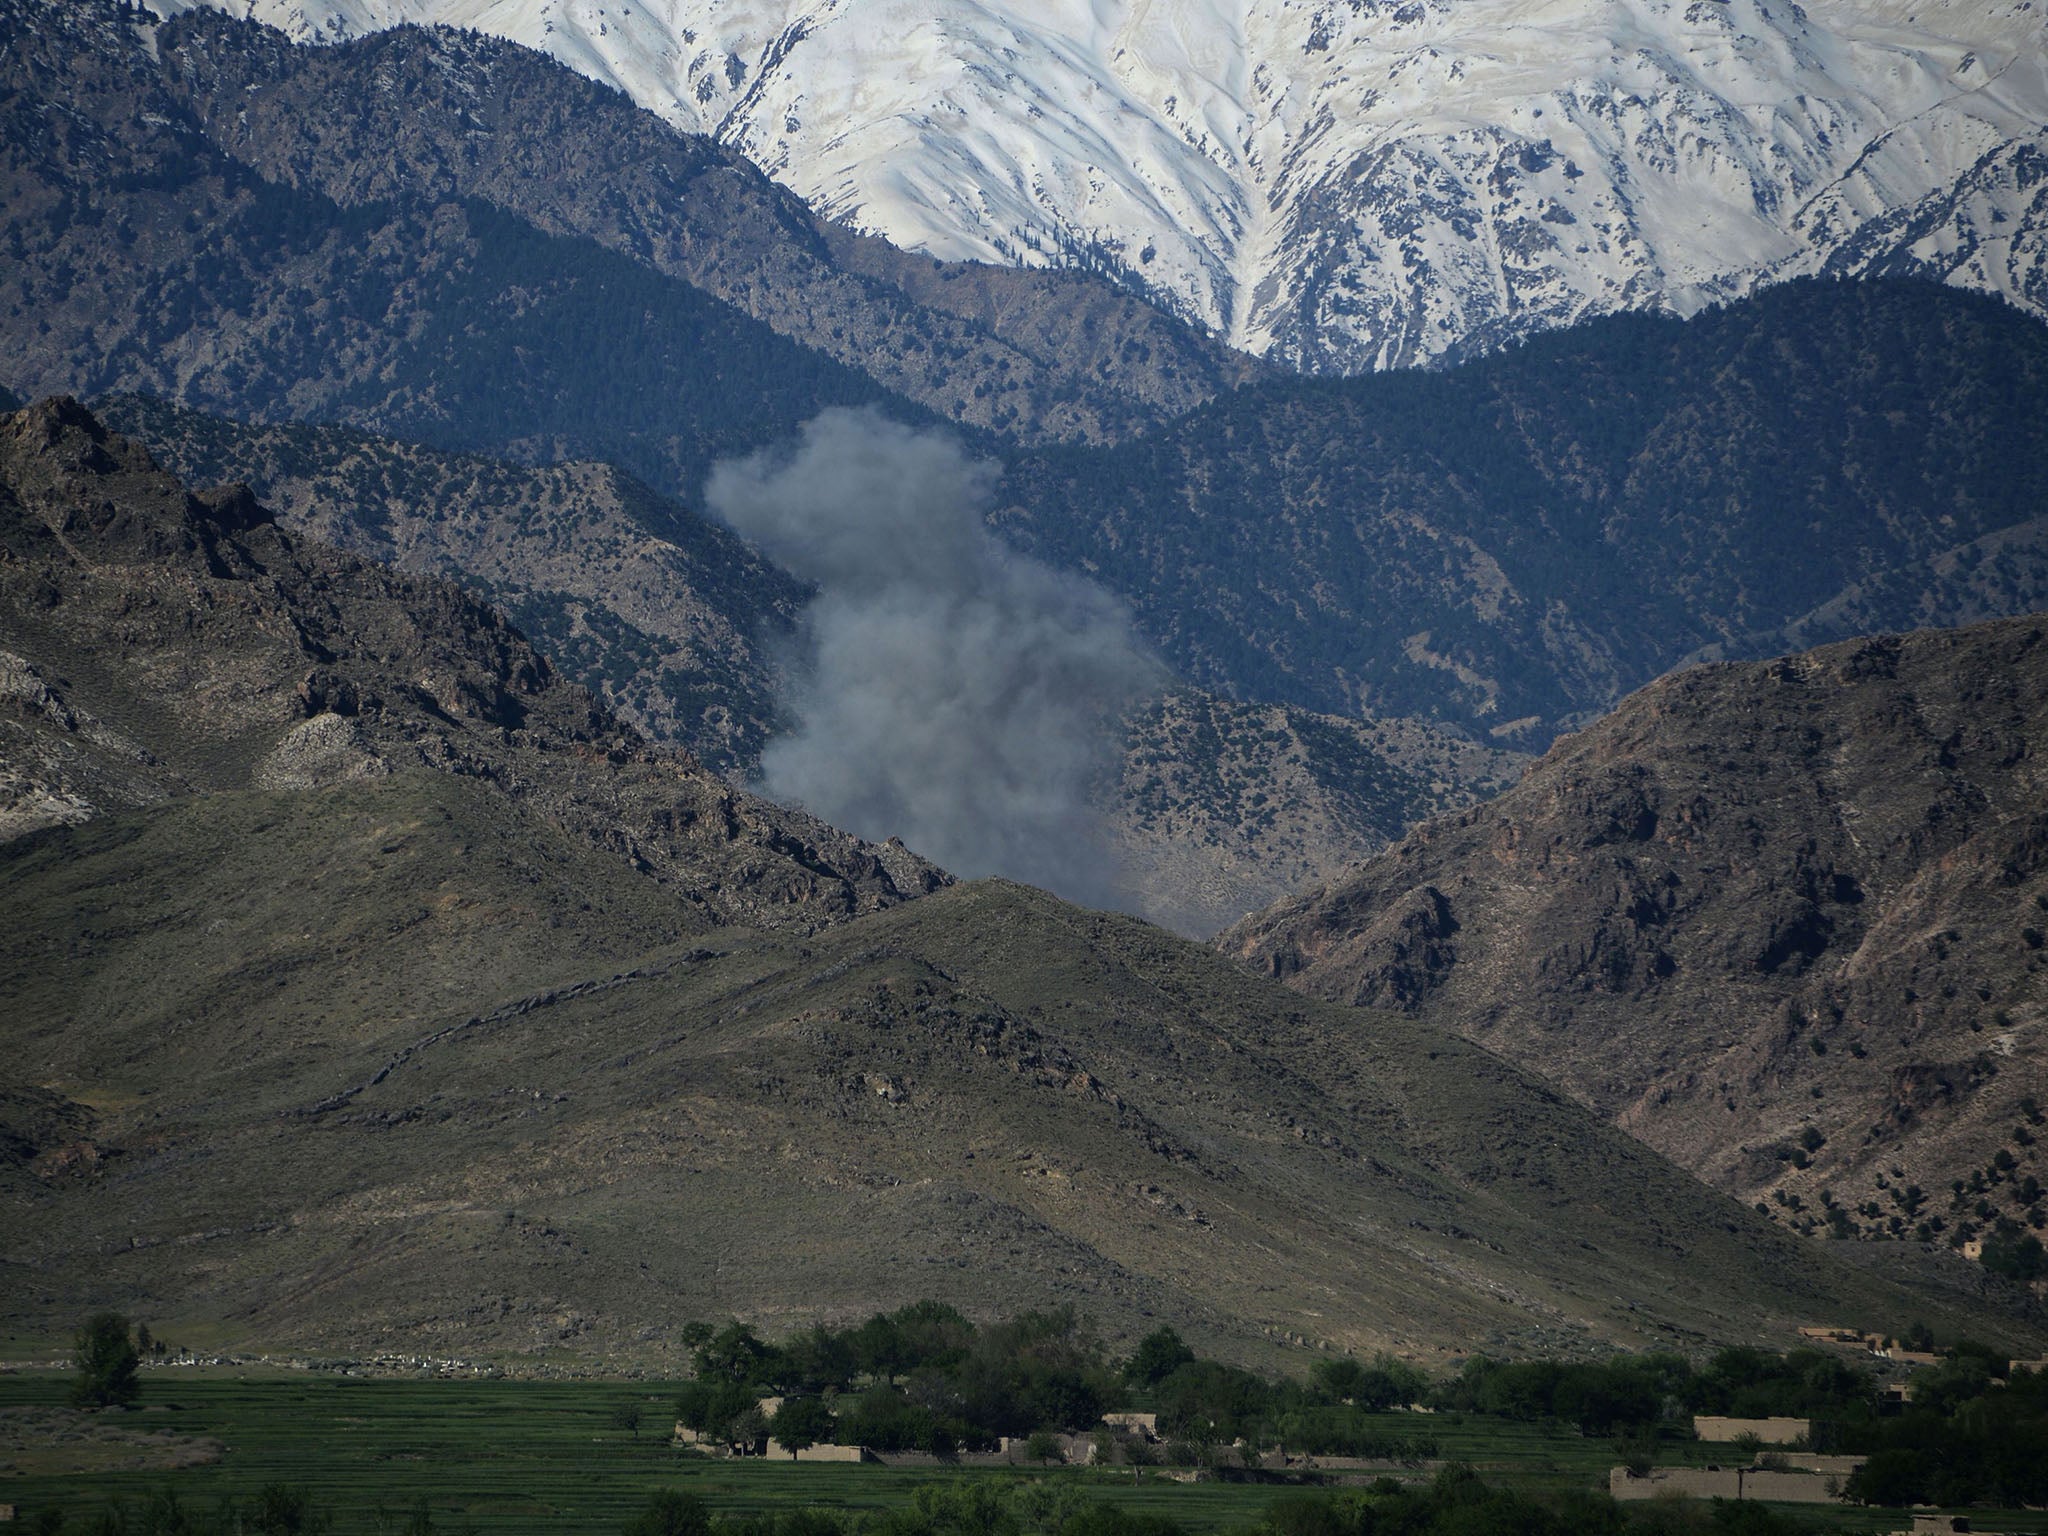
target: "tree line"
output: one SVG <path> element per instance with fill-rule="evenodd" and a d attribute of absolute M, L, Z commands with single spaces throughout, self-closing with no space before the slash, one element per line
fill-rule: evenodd
<path fill-rule="evenodd" d="M 1171 1328 L 1159 1328 L 1120 1359 L 1069 1308 L 1027 1314 L 979 1326 L 948 1305 L 927 1300 L 840 1330 L 817 1324 L 780 1344 L 767 1343 L 746 1323 L 688 1326 L 695 1375 L 678 1396 L 677 1421 L 704 1438 L 749 1444 L 771 1436 L 789 1451 L 828 1441 L 886 1452 L 923 1451 L 944 1457 L 1039 1433 L 1098 1434 L 1098 1459 L 1140 1460 L 1147 1455 L 1143 1439 L 1106 1430 L 1103 1415 L 1140 1408 L 1155 1413 L 1159 1432 L 1185 1460 L 1207 1459 L 1213 1448 L 1242 1440 L 1306 1453 L 1406 1457 L 1434 1455 L 1430 1437 L 1393 1434 L 1366 1415 L 1411 1400 L 1428 1385 L 1419 1370 L 1393 1358 L 1320 1360 L 1306 1381 L 1264 1375 L 1196 1355 Z M 767 1397 L 782 1398 L 771 1419 L 758 1406 Z"/>

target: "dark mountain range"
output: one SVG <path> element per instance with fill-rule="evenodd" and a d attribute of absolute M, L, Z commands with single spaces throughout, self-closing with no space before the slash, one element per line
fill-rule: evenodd
<path fill-rule="evenodd" d="M 521 457 L 609 456 L 662 483 L 694 483 L 714 458 L 774 439 L 826 405 L 887 402 L 913 419 L 923 414 L 856 372 L 787 340 L 719 300 L 581 239 L 547 234 L 478 200 L 388 202 L 344 209 L 320 196 L 270 184 L 217 148 L 165 88 L 132 15 L 116 7 L 21 5 L 1 19 L 13 44 L 0 60 L 1 331 L 6 337 L 11 385 L 27 394 L 143 390 L 211 409 L 274 419 L 339 419 L 445 444 L 486 444 Z"/>
<path fill-rule="evenodd" d="M 1809 1232 L 2008 1246 L 2048 1227 L 2039 1177 L 2048 1067 L 2048 617 L 2037 615 L 1954 631 L 1852 641 L 1764 664 L 1703 666 L 1662 680 L 1583 733 L 1563 739 L 1516 787 L 1484 806 L 1428 824 L 1342 880 L 1274 907 L 1218 942 L 1304 992 L 1433 1021 L 1526 1066 L 1709 1182 Z"/>
<path fill-rule="evenodd" d="M 1170 661 L 1200 687 L 1339 713 L 1442 716 L 1535 747 L 1692 655 L 1758 656 L 1869 631 L 1968 622 L 2048 605 L 2048 328 L 1998 302 L 1919 284 L 1811 282 L 1783 287 L 1693 319 L 1609 318 L 1451 372 L 1258 385 L 1213 403 L 1165 429 L 1109 450 L 1045 452 L 1012 464 L 1004 532 L 1048 559 L 1085 568 L 1128 597 Z"/>
<path fill-rule="evenodd" d="M 668 488 L 694 494 L 710 457 L 773 440 L 828 403 L 884 402 L 909 420 L 935 415 L 1028 439 L 1105 436 L 1196 403 L 1252 366 L 1094 279 L 931 264 L 828 227 L 730 152 L 667 126 L 537 53 L 473 36 L 406 28 L 339 49 L 297 50 L 271 31 L 206 11 L 161 24 L 114 1 L 7 0 L 0 26 L 16 42 L 0 60 L 5 331 L 12 385 L 29 393 L 142 390 L 242 416 L 350 421 L 433 441 L 609 457 Z"/>
<path fill-rule="evenodd" d="M 1091 914 L 1002 882 L 939 888 L 928 870 L 738 797 L 683 759 L 651 750 L 549 671 L 515 631 L 455 591 L 283 533 L 244 491 L 193 497 L 73 405 L 50 403 L 0 424 L 0 642 L 8 651 L 8 763 L 44 764 L 47 798 L 100 797 L 0 845 L 0 1042 L 10 1082 L 0 1096 L 0 1327 L 37 1337 L 114 1300 L 199 1343 L 356 1352 L 381 1347 L 673 1363 L 676 1318 L 738 1312 L 779 1326 L 934 1295 L 983 1311 L 1073 1301 L 1124 1338 L 1165 1320 L 1247 1357 L 1286 1337 L 1354 1348 L 1556 1350 L 1780 1338 L 1814 1317 L 1895 1328 L 1902 1316 L 2032 1344 L 1962 1289 L 1935 1296 L 1850 1270 L 1689 1177 L 1502 1060 L 1423 1023 L 1311 1002 L 1134 920 Z"/>
<path fill-rule="evenodd" d="M 57 399 L 0 421 L 0 647 L 6 679 L 6 824 L 13 830 L 200 791 L 333 784 L 420 768 L 490 783 L 549 823 L 657 879 L 676 895 L 685 928 L 732 920 L 807 928 L 933 890 L 945 877 L 902 849 L 873 847 L 736 790 L 678 751 L 655 748 L 553 669 L 498 613 L 441 580 L 395 575 L 386 568 L 286 534 L 243 485 L 192 497 L 137 445 L 112 435 L 76 403 Z"/>

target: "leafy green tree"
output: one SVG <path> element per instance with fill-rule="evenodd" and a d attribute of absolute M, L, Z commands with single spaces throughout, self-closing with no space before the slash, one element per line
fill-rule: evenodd
<path fill-rule="evenodd" d="M 708 1438 L 722 1437 L 737 1417 L 755 1406 L 759 1397 L 754 1389 L 741 1383 L 702 1377 L 682 1384 L 676 1400 L 677 1420 L 686 1427 Z"/>
<path fill-rule="evenodd" d="M 1042 1465 L 1062 1456 L 1060 1441 L 1052 1432 L 1041 1430 L 1031 1434 L 1026 1441 L 1025 1454 L 1028 1459 L 1036 1461 Z"/>
<path fill-rule="evenodd" d="M 145 1499 L 138 1524 L 142 1536 L 198 1536 L 205 1527 L 183 1508 L 174 1490 L 162 1486 Z"/>
<path fill-rule="evenodd" d="M 1346 1357 L 1316 1360 L 1311 1369 L 1311 1375 L 1316 1384 L 1339 1402 L 1352 1402 L 1356 1399 L 1364 1373 L 1364 1367 L 1357 1360 Z"/>
<path fill-rule="evenodd" d="M 750 1454 L 768 1435 L 768 1421 L 757 1404 L 748 1407 L 732 1417 L 727 1426 L 726 1437 L 735 1445 L 746 1447 Z"/>
<path fill-rule="evenodd" d="M 1845 1497 L 1864 1504 L 1898 1508 L 1921 1502 L 1927 1497 L 1932 1473 L 1925 1453 L 1915 1448 L 1898 1447 L 1875 1451 L 1850 1476 L 1845 1489 Z"/>
<path fill-rule="evenodd" d="M 74 1360 L 78 1373 L 72 1399 L 79 1407 L 96 1408 L 131 1405 L 140 1393 L 137 1378 L 138 1355 L 127 1319 L 120 1313 L 105 1310 L 90 1317 L 75 1337 Z"/>
<path fill-rule="evenodd" d="M 1418 1400 L 1427 1389 L 1427 1379 L 1417 1368 L 1383 1352 L 1368 1365 L 1349 1358 L 1322 1359 L 1314 1363 L 1311 1374 L 1317 1385 L 1339 1401 L 1351 1403 L 1366 1411 L 1381 1411 Z"/>
<path fill-rule="evenodd" d="M 1020 1536 L 1020 1524 L 1001 1488 L 987 1481 L 953 1481 L 921 1485 L 913 1495 L 912 1510 L 924 1519 L 936 1536 Z"/>
<path fill-rule="evenodd" d="M 1985 1269 L 2022 1283 L 2028 1283 L 2048 1275 L 2048 1255 L 2039 1239 L 2030 1233 L 2011 1237 L 2000 1235 L 1987 1239 L 1982 1250 L 1981 1261 Z"/>
<path fill-rule="evenodd" d="M 1162 1326 L 1141 1341 L 1124 1367 L 1124 1375 L 1135 1385 L 1150 1387 L 1156 1385 L 1183 1365 L 1193 1362 L 1197 1358 L 1172 1327 Z"/>
<path fill-rule="evenodd" d="M 749 1325 L 734 1321 L 722 1328 L 695 1353 L 695 1365 L 698 1376 L 743 1383 L 761 1382 L 772 1367 L 775 1351 L 757 1336 Z"/>
<path fill-rule="evenodd" d="M 832 1438 L 836 1427 L 832 1412 L 821 1397 L 800 1396 L 785 1399 L 769 1423 L 769 1432 L 791 1455 Z"/>
<path fill-rule="evenodd" d="M 1617 1437 L 1615 1444 L 1617 1455 L 1622 1465 L 1632 1474 L 1639 1477 L 1647 1475 L 1654 1467 L 1659 1440 L 1654 1431 L 1647 1428 L 1638 1428 Z"/>

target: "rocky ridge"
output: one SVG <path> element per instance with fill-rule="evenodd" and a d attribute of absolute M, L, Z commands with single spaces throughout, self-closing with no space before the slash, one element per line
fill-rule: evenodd
<path fill-rule="evenodd" d="M 1638 692 L 1610 717 L 1558 743 L 1517 786 L 1483 806 L 1431 822 L 1342 879 L 1279 904 L 1219 939 L 1224 949 L 1306 993 L 1431 1020 L 1524 1065 L 1702 1178 L 1803 1231 L 1961 1245 L 2017 1241 L 2048 1226 L 2037 1131 L 2048 1086 L 2048 788 L 2041 771 L 2048 726 L 2048 621 L 2038 614 L 1959 630 L 1855 640 L 1761 664 L 1694 667 Z"/>
<path fill-rule="evenodd" d="M 2003 304 L 1924 283 L 1816 281 L 1784 285 L 1690 320 L 1613 316 L 1450 371 L 1257 384 L 1117 447 L 1036 452 L 1013 461 L 998 521 L 1008 539 L 1058 564 L 1082 567 L 1130 599 L 1140 623 L 1183 677 L 1206 689 L 1342 715 L 1439 716 L 1508 748 L 1535 749 L 1689 658 L 1754 658 L 1870 632 L 1968 623 L 2048 605 L 2048 328 Z"/>
<path fill-rule="evenodd" d="M 675 1318 L 742 1313 L 778 1333 L 934 1296 L 982 1316 L 1070 1304 L 1125 1342 L 1167 1321 L 1236 1359 L 1272 1360 L 1280 1341 L 1439 1359 L 1477 1344 L 1515 1355 L 1784 1339 L 1814 1315 L 1880 1327 L 1903 1315 L 2031 1346 L 2033 1330 L 1960 1272 L 1915 1289 L 1848 1269 L 1720 1196 L 1490 1054 L 1404 1018 L 1357 1028 L 1361 1016 L 1292 995 L 1138 921 L 1085 912 L 1001 881 L 959 885 L 810 934 L 677 933 L 678 903 L 658 885 L 472 778 L 403 773 L 309 791 L 224 791 L 0 843 L 0 1046 L 35 1093 L 0 1093 L 0 1328 L 37 1335 L 110 1303 L 237 1350 L 423 1353 L 598 1368 L 676 1369 Z"/>
<path fill-rule="evenodd" d="M 807 590 L 720 525 L 696 515 L 609 464 L 575 461 L 533 467 L 429 448 L 339 427 L 244 424 L 139 396 L 96 401 L 95 414 L 113 429 L 146 444 L 154 458 L 189 484 L 246 481 L 290 531 L 399 570 L 441 577 L 470 589 L 504 611 L 554 664 L 654 741 L 683 745 L 708 766 L 728 774 L 749 770 L 775 723 L 776 642 L 788 634 Z"/>
<path fill-rule="evenodd" d="M 16 357 L 8 382 L 26 395 L 141 390 L 245 416 L 340 419 L 475 446 L 481 418 L 540 458 L 601 449 L 672 491 L 692 495 L 709 457 L 766 443 L 824 405 L 883 402 L 910 418 L 940 417 L 1024 440 L 1097 440 L 1186 408 L 1247 375 L 1253 364 L 1094 277 L 934 264 L 824 222 L 729 149 L 675 129 L 538 53 L 472 34 L 409 28 L 338 50 L 297 50 L 268 28 L 208 12 L 163 23 L 116 0 L 7 0 L 0 23 L 18 43 L 0 62 L 7 128 L 0 168 Z M 626 429 L 671 444 L 637 460 L 613 442 Z"/>
<path fill-rule="evenodd" d="M 946 878 L 901 848 L 874 847 L 733 789 L 680 750 L 657 748 L 557 672 L 503 616 L 441 580 L 409 576 L 285 533 L 244 485 L 192 496 L 137 444 L 112 434 L 77 403 L 58 398 L 0 421 L 5 560 L 0 560 L 0 651 L 5 651 L 10 817 L 15 830 L 190 793 L 253 787 L 302 789 L 423 770 L 481 781 L 675 891 L 693 922 L 814 926 L 926 893 Z"/>

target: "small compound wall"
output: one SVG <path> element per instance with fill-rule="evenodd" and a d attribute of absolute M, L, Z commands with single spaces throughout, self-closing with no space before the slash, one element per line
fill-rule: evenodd
<path fill-rule="evenodd" d="M 1707 1416 L 1697 1416 L 1694 1421 L 1695 1433 L 1700 1440 L 1713 1443 L 1728 1443 L 1746 1435 L 1752 1435 L 1765 1445 L 1789 1445 L 1806 1438 L 1810 1429 L 1810 1420 L 1802 1418 L 1776 1417 L 1766 1418 L 1742 1418 Z"/>
<path fill-rule="evenodd" d="M 1646 1500 L 1670 1494 L 1702 1498 L 1746 1499 L 1793 1503 L 1831 1503 L 1837 1500 L 1842 1478 L 1809 1473 L 1724 1469 L 1675 1468 L 1658 1469 L 1639 1477 L 1618 1466 L 1610 1472 L 1610 1494 L 1618 1501 Z"/>

